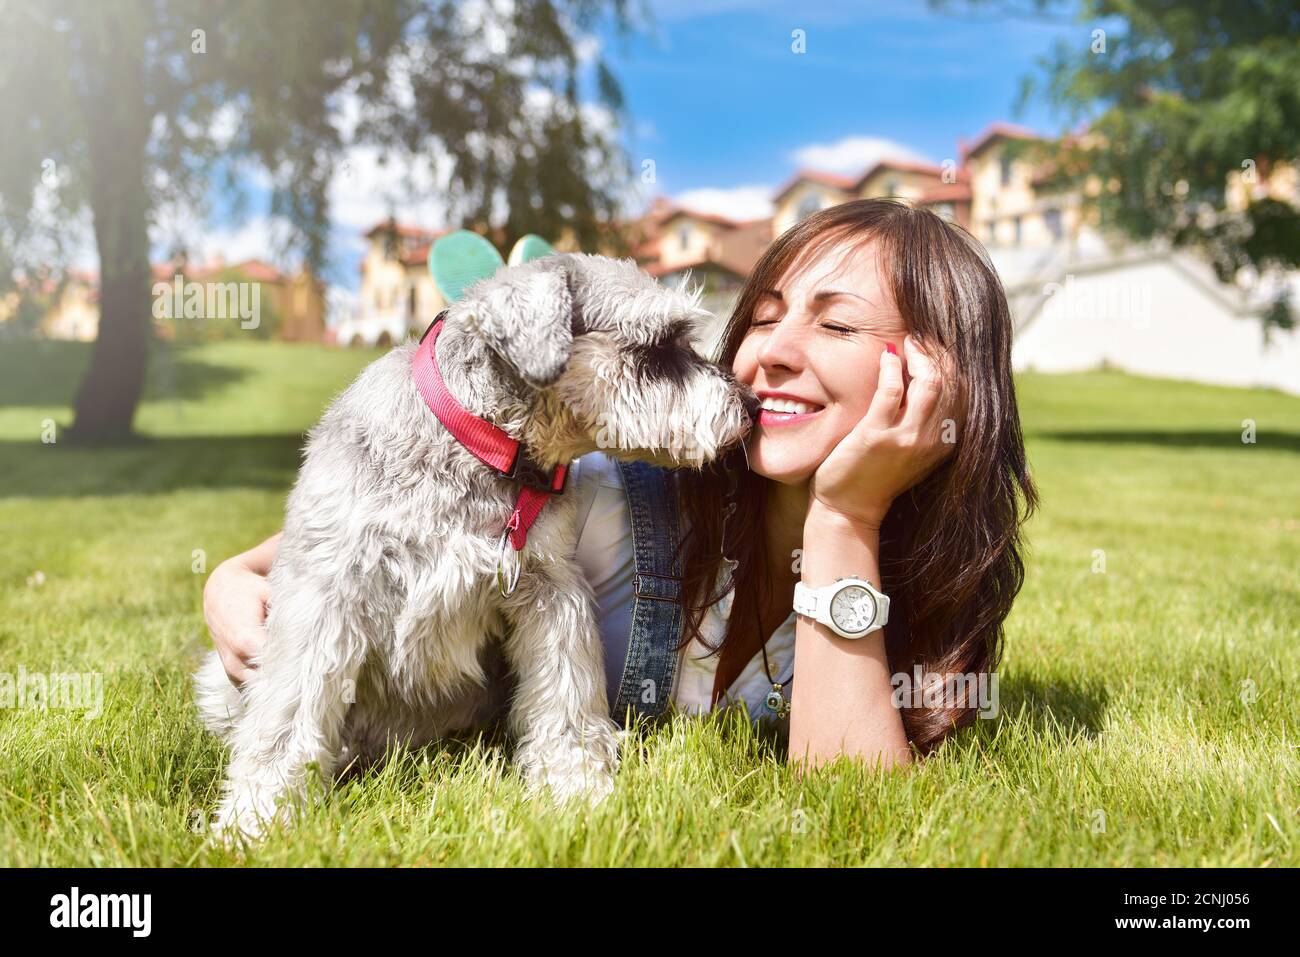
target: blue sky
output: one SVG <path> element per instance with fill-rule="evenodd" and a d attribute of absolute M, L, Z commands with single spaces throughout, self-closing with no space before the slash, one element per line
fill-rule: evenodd
<path fill-rule="evenodd" d="M 654 34 L 622 41 L 606 35 L 605 53 L 624 86 L 634 123 L 627 140 L 632 159 L 654 158 L 659 191 L 671 196 L 705 188 L 724 189 L 763 184 L 774 187 L 800 165 L 827 166 L 809 160 L 837 156 L 824 148 L 856 137 L 888 140 L 936 162 L 957 157 L 957 140 L 973 137 L 993 120 L 1017 121 L 1049 132 L 1062 125 L 1040 101 L 1018 116 L 1012 113 L 1020 82 L 1058 39 L 1086 46 L 1090 39 L 1090 25 L 980 15 L 936 13 L 922 0 L 855 3 L 668 0 L 654 4 Z M 837 151 L 846 171 L 857 172 L 852 145 Z M 792 53 L 792 31 L 805 30 L 806 53 Z"/>

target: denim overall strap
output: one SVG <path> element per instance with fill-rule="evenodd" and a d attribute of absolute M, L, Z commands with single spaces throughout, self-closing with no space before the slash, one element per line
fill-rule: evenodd
<path fill-rule="evenodd" d="M 646 463 L 618 461 L 631 521 L 635 565 L 632 622 L 626 658 L 613 718 L 621 723 L 629 710 L 650 718 L 665 713 L 673 689 L 683 625 L 681 559 L 675 554 L 679 539 L 679 514 L 670 470 Z"/>

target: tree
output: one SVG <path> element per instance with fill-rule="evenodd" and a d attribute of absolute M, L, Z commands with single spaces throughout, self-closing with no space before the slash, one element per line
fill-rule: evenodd
<path fill-rule="evenodd" d="M 1104 224 L 1139 240 L 1159 238 L 1206 253 L 1222 281 L 1233 281 L 1244 269 L 1260 274 L 1300 267 L 1300 208 L 1275 198 L 1255 197 L 1242 204 L 1231 201 L 1230 186 L 1260 184 L 1281 167 L 1300 163 L 1300 1 L 1284 0 L 1031 0 L 1019 3 L 973 0 L 967 3 L 941 2 L 937 5 L 991 8 L 1008 15 L 1059 16 L 1074 10 L 1080 27 L 1077 41 L 1061 42 L 1041 64 L 1041 75 L 1026 79 L 1021 102 L 1040 96 L 1063 111 L 1070 124 L 1086 125 L 1087 135 L 1063 137 L 1049 153 L 1058 185 L 1098 184 L 1086 192 Z M 1269 310 L 1274 322 L 1290 323 L 1283 296 Z"/>
<path fill-rule="evenodd" d="M 624 113 L 618 84 L 601 58 L 593 61 L 603 115 L 580 103 L 577 39 L 609 10 L 622 30 L 629 25 L 622 0 L 515 0 L 508 15 L 494 15 L 495 6 L 435 0 L 281 0 L 275 3 L 235 0 L 218 5 L 196 0 L 65 0 L 57 5 L 35 0 L 0 0 L 0 130 L 0 284 L 41 264 L 53 246 L 41 240 L 64 235 L 89 211 L 100 262 L 101 323 L 88 370 L 76 396 L 71 438 L 109 442 L 129 435 L 147 364 L 150 317 L 149 228 L 182 203 L 202 210 L 215 189 L 238 191 L 242 176 L 255 164 L 271 179 L 271 211 L 292 227 L 286 249 L 317 269 L 326 255 L 329 221 L 328 186 L 349 143 L 370 142 L 413 164 L 437 151 L 451 158 L 446 178 L 466 223 L 483 227 L 505 206 L 507 232 L 571 230 L 584 243 L 603 235 L 617 205 L 617 171 L 628 166 L 612 135 Z M 363 118 L 352 131 L 343 129 L 348 106 Z M 609 170 L 607 177 L 586 178 L 589 169 Z"/>

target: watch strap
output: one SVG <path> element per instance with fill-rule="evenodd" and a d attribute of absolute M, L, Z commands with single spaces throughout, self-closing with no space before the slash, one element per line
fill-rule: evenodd
<path fill-rule="evenodd" d="M 798 580 L 795 585 L 793 604 L 795 613 L 816 619 L 819 602 L 818 589 L 811 588 Z"/>

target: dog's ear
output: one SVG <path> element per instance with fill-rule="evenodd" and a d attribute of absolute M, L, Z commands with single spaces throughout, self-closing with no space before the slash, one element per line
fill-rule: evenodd
<path fill-rule="evenodd" d="M 509 268 L 481 285 L 466 297 L 468 325 L 531 386 L 542 388 L 554 383 L 567 367 L 573 343 L 573 297 L 567 268 L 559 256 L 549 256 L 523 266 Z"/>

